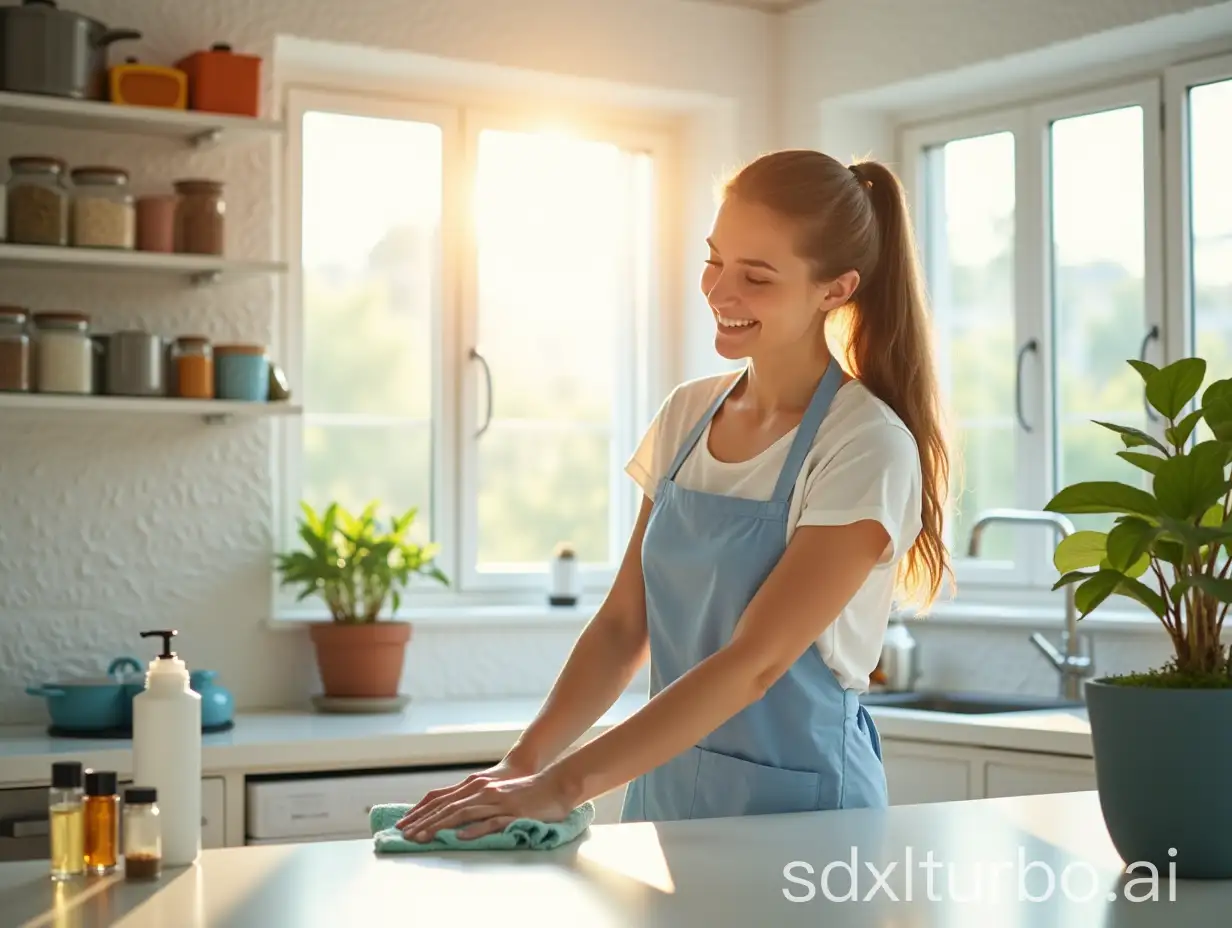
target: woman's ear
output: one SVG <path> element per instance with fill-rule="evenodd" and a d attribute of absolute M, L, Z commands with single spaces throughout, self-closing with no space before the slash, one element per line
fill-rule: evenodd
<path fill-rule="evenodd" d="M 849 302 L 859 285 L 860 279 L 858 272 L 854 270 L 849 270 L 836 278 L 822 285 L 822 303 L 819 307 L 820 311 L 827 312 L 845 305 Z"/>

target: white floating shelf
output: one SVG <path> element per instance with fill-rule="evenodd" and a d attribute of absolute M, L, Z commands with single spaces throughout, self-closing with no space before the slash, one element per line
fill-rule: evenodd
<path fill-rule="evenodd" d="M 282 123 L 257 118 L 165 108 L 123 105 L 99 101 L 82 101 L 65 98 L 22 93 L 0 92 L 0 121 L 168 138 L 199 148 L 227 141 L 276 136 L 283 131 Z"/>
<path fill-rule="evenodd" d="M 287 401 L 252 402 L 217 400 L 199 400 L 168 397 L 154 397 L 148 398 L 90 395 L 83 396 L 0 392 L 0 410 L 18 410 L 30 412 L 106 414 L 111 413 L 129 413 L 195 416 L 211 422 L 222 421 L 232 418 L 254 418 L 299 415 L 303 408 Z"/>
<path fill-rule="evenodd" d="M 208 283 L 227 278 L 285 273 L 287 264 L 278 262 L 235 260 L 214 256 L 149 252 L 112 249 L 0 244 L 0 267 L 56 269 L 82 271 L 104 271 L 185 276 L 197 283 Z"/>

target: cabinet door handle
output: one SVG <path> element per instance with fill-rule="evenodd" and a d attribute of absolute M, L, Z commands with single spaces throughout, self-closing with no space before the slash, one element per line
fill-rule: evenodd
<path fill-rule="evenodd" d="M 1016 414 L 1020 427 L 1025 431 L 1029 433 L 1033 431 L 1032 427 L 1026 420 L 1023 409 L 1023 397 L 1022 376 L 1023 364 L 1025 357 L 1028 352 L 1034 353 L 1038 351 L 1038 341 L 1034 338 L 1029 340 L 1019 349 L 1016 366 L 1015 395 Z"/>
<path fill-rule="evenodd" d="M 1145 362 L 1148 346 L 1152 340 L 1157 340 L 1161 334 L 1158 325 L 1152 325 L 1144 337 L 1141 344 L 1139 354 L 1139 360 Z M 1148 420 L 1152 422 L 1159 422 L 1159 416 L 1152 408 L 1145 395 L 1145 387 L 1144 390 L 1144 406 Z"/>

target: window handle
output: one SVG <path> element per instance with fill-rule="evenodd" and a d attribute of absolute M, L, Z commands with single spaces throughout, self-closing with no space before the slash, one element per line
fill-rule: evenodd
<path fill-rule="evenodd" d="M 1024 358 L 1028 352 L 1034 353 L 1038 351 L 1038 343 L 1036 339 L 1030 339 L 1019 349 L 1016 367 L 1015 400 L 1017 418 L 1022 429 L 1028 433 L 1034 431 L 1025 418 L 1023 411 L 1023 401 L 1022 374 Z"/>
<path fill-rule="evenodd" d="M 1148 346 L 1151 341 L 1159 339 L 1160 331 L 1158 325 L 1152 325 L 1142 341 L 1139 353 L 1139 360 L 1145 362 Z M 1144 407 L 1149 421 L 1155 422 L 1159 420 L 1158 416 L 1152 408 L 1145 396 L 1145 387 L 1144 390 Z"/>
<path fill-rule="evenodd" d="M 477 348 L 472 347 L 469 351 L 469 358 L 479 361 L 483 368 L 486 387 L 486 415 L 483 423 L 476 431 L 475 438 L 482 436 L 490 426 L 493 413 L 493 385 L 490 365 Z"/>

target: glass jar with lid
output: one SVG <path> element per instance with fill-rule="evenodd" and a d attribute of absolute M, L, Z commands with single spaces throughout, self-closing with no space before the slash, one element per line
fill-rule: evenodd
<path fill-rule="evenodd" d="M 71 174 L 73 188 L 70 218 L 70 237 L 72 246 L 123 249 L 134 249 L 136 236 L 136 214 L 134 198 L 129 187 L 129 174 L 121 168 L 102 166 L 75 168 Z"/>
<path fill-rule="evenodd" d="M 6 220 L 8 241 L 17 244 L 64 246 L 68 244 L 68 205 L 70 197 L 64 178 L 65 163 L 59 159 L 46 156 L 16 156 L 9 159 L 11 176 L 6 186 Z"/>
<path fill-rule="evenodd" d="M 27 330 L 28 314 L 24 308 L 0 305 L 0 392 L 29 392 L 31 388 L 31 363 L 30 340 Z"/>
<path fill-rule="evenodd" d="M 34 316 L 37 333 L 37 391 L 43 393 L 88 394 L 93 393 L 94 344 L 89 335 L 89 317 L 83 314 L 67 312 L 43 312 Z"/>
<path fill-rule="evenodd" d="M 186 179 L 175 182 L 174 187 L 178 197 L 175 224 L 175 250 L 180 253 L 215 255 L 223 255 L 225 242 L 225 205 L 222 182 L 204 179 Z"/>
<path fill-rule="evenodd" d="M 215 394 L 215 382 L 212 345 L 205 337 L 192 335 L 179 337 L 173 344 L 171 354 L 173 373 L 174 394 L 182 398 L 213 399 Z"/>

